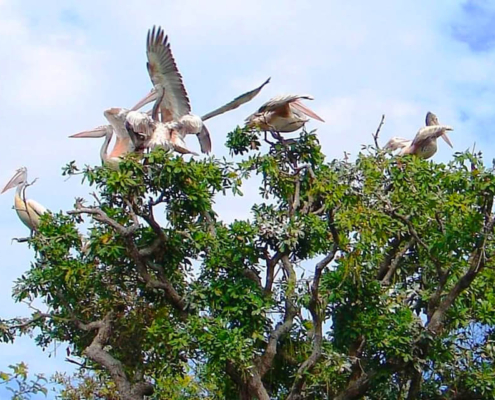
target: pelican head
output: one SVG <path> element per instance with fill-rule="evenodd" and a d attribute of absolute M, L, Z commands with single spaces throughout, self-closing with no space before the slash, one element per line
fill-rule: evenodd
<path fill-rule="evenodd" d="M 425 118 L 426 126 L 439 126 L 440 124 L 436 115 L 432 112 L 428 111 Z M 445 142 L 452 148 L 453 148 L 452 142 L 451 142 L 449 137 L 447 135 L 445 130 L 442 135 L 440 135 Z"/>
<path fill-rule="evenodd" d="M 18 186 L 23 184 L 27 182 L 27 169 L 26 167 L 22 167 L 18 169 L 17 170 L 15 174 L 3 189 L 1 193 L 0 194 L 10 189 Z"/>
<path fill-rule="evenodd" d="M 425 122 L 427 126 L 435 125 L 439 125 L 438 119 L 436 115 L 433 113 L 429 111 L 428 113 L 427 111 Z"/>

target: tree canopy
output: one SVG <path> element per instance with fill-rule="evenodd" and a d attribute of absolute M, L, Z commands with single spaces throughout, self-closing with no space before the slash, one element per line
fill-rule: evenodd
<path fill-rule="evenodd" d="M 0 322 L 1 340 L 13 341 L 16 336 L 34 330 L 38 346 L 45 347 L 54 341 L 69 342 L 68 354 L 91 373 L 81 376 L 80 394 L 60 376 L 58 381 L 67 387 L 61 398 L 182 399 L 359 399 L 482 399 L 495 397 L 494 345 L 495 305 L 494 281 L 495 249 L 493 204 L 495 189 L 494 169 L 484 166 L 481 154 L 457 153 L 447 165 L 410 156 L 394 157 L 376 145 L 364 147 L 355 160 L 326 160 L 315 132 L 303 131 L 296 139 L 268 139 L 262 133 L 239 128 L 228 134 L 227 144 L 232 159 L 185 159 L 158 149 L 142 156 L 129 154 L 117 169 L 88 166 L 80 171 L 74 162 L 65 167 L 64 174 L 81 175 L 96 190 L 93 198 L 77 199 L 72 211 L 43 215 L 39 232 L 28 241 L 36 257 L 31 267 L 15 282 L 14 299 L 18 301 L 41 299 L 46 306 L 29 317 Z M 229 192 L 236 207 L 251 207 L 250 218 L 224 223 L 214 201 Z M 241 191 L 253 177 L 259 177 L 260 203 L 245 205 Z M 81 241 L 80 230 L 88 225 L 86 237 Z"/>

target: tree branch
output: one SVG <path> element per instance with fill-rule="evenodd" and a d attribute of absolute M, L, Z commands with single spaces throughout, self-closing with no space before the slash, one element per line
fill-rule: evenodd
<path fill-rule="evenodd" d="M 373 137 L 376 149 L 380 149 L 380 147 L 378 143 L 379 134 L 382 127 L 384 123 L 385 118 L 385 114 L 383 114 L 381 118 L 381 120 L 378 127 L 376 131 L 372 136 Z"/>
<path fill-rule="evenodd" d="M 123 400 L 129 400 L 144 399 L 144 396 L 152 394 L 154 390 L 151 384 L 143 382 L 132 384 L 128 378 L 121 362 L 113 357 L 111 354 L 104 350 L 105 347 L 112 335 L 112 321 L 114 317 L 111 311 L 102 320 L 96 321 L 86 324 L 78 320 L 73 321 L 79 329 L 86 331 L 97 330 L 97 333 L 90 345 L 82 352 L 94 362 L 104 367 L 112 377 L 116 385 Z"/>
<path fill-rule="evenodd" d="M 262 378 L 271 367 L 275 356 L 277 352 L 277 345 L 280 338 L 289 332 L 293 325 L 293 321 L 298 312 L 298 309 L 292 299 L 296 284 L 296 275 L 293 266 L 289 259 L 288 255 L 284 254 L 281 256 L 282 264 L 287 274 L 287 288 L 285 294 L 285 313 L 283 322 L 280 322 L 271 333 L 264 353 L 260 359 L 257 367 Z"/>

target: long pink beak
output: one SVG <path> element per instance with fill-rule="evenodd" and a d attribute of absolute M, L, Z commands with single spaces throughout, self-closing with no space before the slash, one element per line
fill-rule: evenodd
<path fill-rule="evenodd" d="M 98 127 L 91 130 L 83 131 L 79 133 L 69 136 L 69 138 L 99 138 L 104 137 L 107 133 L 107 127 L 103 126 L 99 127 Z"/>
<path fill-rule="evenodd" d="M 145 105 L 151 102 L 156 100 L 158 98 L 158 94 L 156 90 L 154 89 L 152 89 L 145 97 L 138 102 L 135 106 L 131 108 L 131 111 L 136 111 L 138 110 Z"/>
<path fill-rule="evenodd" d="M 446 143 L 452 148 L 453 148 L 453 146 L 448 136 L 447 135 L 446 131 L 442 136 L 441 136 Z"/>
<path fill-rule="evenodd" d="M 324 120 L 311 110 L 308 108 L 301 102 L 297 100 L 291 103 L 294 107 L 308 116 L 322 122 L 326 122 Z"/>

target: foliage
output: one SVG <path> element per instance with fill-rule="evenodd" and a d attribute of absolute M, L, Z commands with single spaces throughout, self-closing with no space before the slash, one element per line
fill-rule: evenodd
<path fill-rule="evenodd" d="M 98 369 L 98 380 L 106 379 L 122 399 L 149 398 L 188 399 L 353 399 L 365 396 L 370 399 L 435 399 L 490 398 L 495 397 L 494 344 L 494 214 L 495 175 L 483 165 L 481 154 L 459 153 L 446 165 L 411 157 L 394 157 L 374 147 L 365 147 L 355 160 L 325 160 L 315 132 L 304 132 L 296 139 L 268 140 L 262 133 L 237 129 L 229 134 L 227 144 L 231 153 L 243 158 L 235 162 L 210 158 L 189 161 L 156 149 L 141 160 L 131 156 L 116 169 L 85 167 L 84 177 L 99 193 L 90 206 L 78 198 L 73 211 L 46 215 L 38 233 L 30 242 L 37 258 L 30 269 L 17 281 L 14 294 L 16 301 L 44 300 L 47 309 L 21 325 L 37 329 L 36 343 L 45 348 L 53 341 L 69 341 L 72 357 L 80 357 L 89 366 Z M 251 184 L 250 178 L 259 177 L 262 202 L 252 205 L 250 219 L 222 222 L 215 210 L 215 198 L 229 193 L 232 203 L 243 207 L 241 187 Z M 79 387 L 59 377 L 67 393 L 84 392 L 98 381 L 79 379 Z M 3 322 L 4 341 L 19 333 L 19 321 Z M 89 223 L 87 237 L 81 241 L 79 228 Z M 76 173 L 77 167 L 71 162 L 65 172 Z"/>
<path fill-rule="evenodd" d="M 43 374 L 36 374 L 34 379 L 28 379 L 28 367 L 23 363 L 19 363 L 15 365 L 9 365 L 10 372 L 4 372 L 0 371 L 0 389 L 3 385 L 12 395 L 11 400 L 23 400 L 31 398 L 32 394 L 42 393 L 46 396 L 48 390 L 45 386 L 47 380 Z"/>

